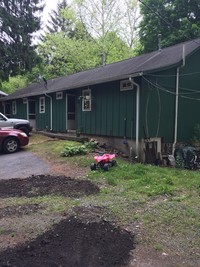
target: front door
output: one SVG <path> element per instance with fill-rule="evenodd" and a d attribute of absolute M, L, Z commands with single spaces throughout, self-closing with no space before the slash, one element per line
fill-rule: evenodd
<path fill-rule="evenodd" d="M 32 129 L 36 129 L 36 120 L 35 116 L 36 118 L 35 104 L 35 100 L 29 99 L 27 105 L 28 103 L 27 109 L 28 107 L 28 121 L 29 119 L 31 126 L 34 128 Z"/>
<path fill-rule="evenodd" d="M 67 130 L 76 130 L 75 115 L 76 98 L 75 96 L 71 95 L 66 95 L 66 105 L 67 109 L 66 107 L 67 112 L 66 117 L 67 118 L 66 125 Z"/>

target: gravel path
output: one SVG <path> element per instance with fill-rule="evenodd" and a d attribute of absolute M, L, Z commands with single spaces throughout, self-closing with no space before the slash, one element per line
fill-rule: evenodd
<path fill-rule="evenodd" d="M 40 158 L 33 154 L 33 153 L 21 150 L 19 152 L 11 154 L 0 154 L 0 179 L 22 178 L 26 178 L 32 175 L 48 174 L 49 173 L 51 169 L 49 165 Z"/>

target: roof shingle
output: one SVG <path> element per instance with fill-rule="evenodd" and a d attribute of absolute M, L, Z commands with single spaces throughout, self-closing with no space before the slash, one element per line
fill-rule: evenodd
<path fill-rule="evenodd" d="M 4 98 L 4 100 L 9 99 L 13 99 L 25 97 L 29 96 L 40 95 L 49 92 L 54 92 L 64 90 L 79 88 L 87 86 L 94 84 L 97 84 L 114 80 L 119 80 L 130 76 L 139 73 L 143 73 L 152 72 L 161 69 L 181 64 L 184 56 L 186 57 L 190 55 L 200 48 L 200 39 L 196 39 L 165 48 L 160 51 L 156 51 L 146 54 L 114 63 L 105 66 L 87 70 L 67 76 L 59 77 L 54 79 L 48 80 L 46 89 L 43 83 L 36 83 L 32 84 L 27 87 L 17 91 L 10 95 Z"/>

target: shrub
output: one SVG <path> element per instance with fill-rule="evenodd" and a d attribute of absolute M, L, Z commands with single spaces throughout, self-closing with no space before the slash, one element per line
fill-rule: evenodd
<path fill-rule="evenodd" d="M 87 150 L 85 145 L 81 145 L 83 146 L 66 146 L 61 152 L 61 156 L 66 157 L 71 157 L 77 155 L 83 155 L 87 154 Z"/>

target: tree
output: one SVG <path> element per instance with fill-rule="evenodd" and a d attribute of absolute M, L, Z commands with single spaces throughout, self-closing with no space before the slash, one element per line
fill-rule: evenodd
<path fill-rule="evenodd" d="M 26 76 L 25 76 L 18 75 L 14 77 L 10 77 L 9 80 L 10 81 L 4 81 L 2 84 L 2 88 L 3 92 L 10 94 L 19 89 L 26 87 L 28 83 L 28 81 Z"/>
<path fill-rule="evenodd" d="M 64 75 L 70 74 L 88 69 L 102 65 L 101 58 L 101 47 L 99 44 L 101 40 L 69 38 L 62 32 L 57 33 L 46 35 L 46 40 L 38 46 L 38 52 L 44 63 L 42 68 L 40 70 L 42 75 L 47 79 Z M 130 49 L 115 33 L 109 33 L 104 41 L 105 42 L 106 62 L 109 63 L 115 62 L 123 59 L 128 58 Z"/>
<path fill-rule="evenodd" d="M 108 55 L 104 55 L 106 52 L 106 46 L 105 48 L 107 35 L 111 32 L 116 33 L 118 29 L 119 22 L 122 16 L 119 1 L 115 0 L 95 0 L 97 1 L 89 0 L 78 0 L 74 1 L 76 2 L 77 13 L 83 23 L 86 27 L 86 28 L 93 38 L 100 40 L 102 42 L 98 44 L 101 46 L 102 55 L 103 54 L 106 60 L 107 56 Z"/>
<path fill-rule="evenodd" d="M 38 52 L 40 56 L 43 60 L 43 69 L 41 69 L 42 73 L 41 74 L 47 79 L 60 76 L 69 74 L 80 71 L 92 67 L 97 64 L 95 55 L 94 50 L 95 50 L 94 45 L 91 41 L 79 39 L 71 38 L 67 37 L 64 32 L 57 32 L 59 33 L 48 34 L 45 39 L 45 41 L 38 46 Z"/>
<path fill-rule="evenodd" d="M 31 70 L 33 66 L 37 63 L 38 59 L 35 48 L 32 43 L 33 34 L 40 29 L 40 18 L 39 14 L 43 9 L 43 0 L 0 0 L 0 79 L 5 80 L 11 75 L 12 76 L 25 73 Z"/>
<path fill-rule="evenodd" d="M 63 2 L 57 4 L 57 10 L 52 10 L 50 14 L 49 12 L 49 18 L 48 23 L 46 27 L 47 27 L 47 32 L 49 33 L 53 33 L 61 31 L 66 32 L 68 32 L 70 27 L 71 30 L 71 26 L 73 22 L 69 19 L 67 19 L 62 16 L 61 17 L 61 13 L 63 9 L 67 10 L 70 9 L 70 6 L 68 5 L 66 0 L 61 1 Z"/>
<path fill-rule="evenodd" d="M 77 72 L 102 65 L 102 59 L 105 54 L 105 62 L 110 63 L 124 59 L 129 57 L 130 53 L 130 49 L 126 43 L 122 41 L 120 37 L 115 32 L 107 31 L 106 35 L 91 36 L 88 29 L 80 17 L 77 16 L 72 7 L 68 7 L 61 10 L 59 16 L 65 19 L 65 21 L 70 21 L 70 25 L 67 30 L 46 34 L 43 42 L 38 47 L 38 52 L 44 63 L 42 70 L 41 68 L 42 75 L 49 79 L 50 78 Z M 102 50 L 102 42 L 104 45 L 104 53 L 101 58 Z"/>
<path fill-rule="evenodd" d="M 123 20 L 121 24 L 120 32 L 120 36 L 123 38 L 130 48 L 135 48 L 138 44 L 139 42 L 138 29 L 140 18 L 139 8 L 139 4 L 138 0 L 124 0 L 124 5 Z"/>
<path fill-rule="evenodd" d="M 169 46 L 184 41 L 195 38 L 200 37 L 200 4 L 199 0 L 156 0 L 139 0 L 141 4 L 141 10 L 142 20 L 140 24 L 140 41 L 143 47 L 143 52 L 149 52 L 158 49 L 158 34 L 162 34 L 162 42 L 161 42 L 163 46 Z"/>

